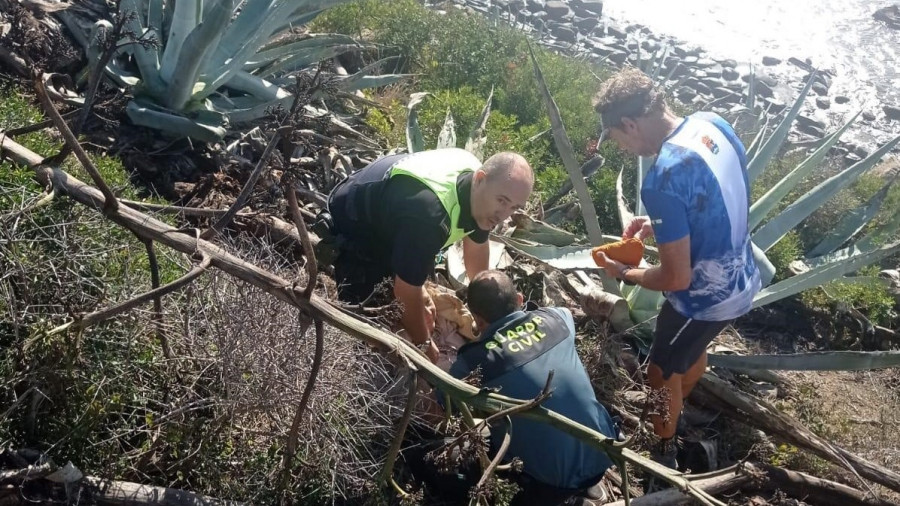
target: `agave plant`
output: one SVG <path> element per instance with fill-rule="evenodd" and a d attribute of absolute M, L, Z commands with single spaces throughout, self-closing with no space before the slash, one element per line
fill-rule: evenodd
<path fill-rule="evenodd" d="M 133 87 L 134 99 L 127 105 L 127 113 L 133 123 L 211 142 L 223 137 L 226 125 L 259 119 L 277 105 L 288 106 L 294 97 L 285 87 L 290 75 L 318 62 L 361 47 L 353 38 L 337 34 L 300 34 L 296 29 L 308 22 L 325 9 L 343 3 L 347 0 L 121 0 L 120 15 L 126 16 L 128 33 L 146 43 L 122 45 L 114 58 L 104 69 L 107 75 L 121 85 Z M 394 74 L 375 76 L 380 66 L 377 62 L 350 76 L 334 76 L 339 89 L 350 92 L 366 87 L 389 84 L 404 76 Z M 112 24 L 102 19 L 96 23 L 84 43 L 90 61 L 96 64 Z"/>
<path fill-rule="evenodd" d="M 826 155 L 856 118 L 858 113 L 839 129 L 825 138 L 819 147 L 785 177 L 752 204 L 749 219 L 755 256 L 764 280 L 764 287 L 754 300 L 754 308 L 771 303 L 812 288 L 843 279 L 846 275 L 900 251 L 900 240 L 884 241 L 885 237 L 893 237 L 900 226 L 900 217 L 896 217 L 853 242 L 853 238 L 859 234 L 879 210 L 895 177 L 890 178 L 862 209 L 849 214 L 816 246 L 795 262 L 800 273 L 773 284 L 774 268 L 764 254 L 813 212 L 825 205 L 837 192 L 853 183 L 900 142 L 900 136 L 889 141 L 863 160 L 849 167 L 818 185 L 779 212 L 773 212 L 803 178 L 821 165 Z M 583 198 L 588 189 L 575 161 L 575 157 L 557 109 L 542 77 L 537 61 L 532 54 L 537 83 L 543 93 L 556 143 L 579 197 L 590 241 L 588 245 L 578 244 L 574 235 L 569 243 L 543 244 L 529 233 L 512 236 L 504 242 L 526 255 L 557 268 L 570 269 L 596 269 L 590 254 L 591 246 L 618 239 L 601 233 L 590 198 Z M 749 181 L 755 181 L 782 149 L 814 79 L 812 75 L 793 105 L 773 130 L 762 124 L 748 151 Z M 647 338 L 663 301 L 661 293 L 606 280 L 603 288 L 627 300 L 634 328 Z M 624 224 L 632 214 L 625 201 L 620 174 L 617 186 L 620 218 Z M 642 157 L 638 162 L 636 201 L 640 207 L 640 187 L 643 175 L 653 161 Z M 897 365 L 900 361 L 895 354 L 866 364 Z"/>
<path fill-rule="evenodd" d="M 424 150 L 424 139 L 418 121 L 417 106 L 423 102 L 431 94 L 427 92 L 419 92 L 411 95 L 407 106 L 408 112 L 406 129 L 407 149 L 410 153 L 418 152 Z M 469 134 L 464 149 L 476 156 L 479 160 L 483 160 L 483 149 L 486 142 L 486 125 L 490 115 L 493 97 L 493 88 L 488 96 L 479 119 Z M 456 125 L 452 113 L 448 107 L 445 119 L 437 140 L 435 148 L 439 149 L 457 146 Z"/>

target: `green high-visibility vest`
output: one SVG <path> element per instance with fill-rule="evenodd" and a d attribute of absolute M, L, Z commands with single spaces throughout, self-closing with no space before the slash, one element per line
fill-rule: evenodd
<path fill-rule="evenodd" d="M 454 148 L 419 152 L 405 158 L 396 164 L 390 171 L 390 177 L 401 175 L 413 177 L 428 187 L 438 198 L 450 218 L 450 234 L 442 249 L 448 247 L 471 233 L 460 228 L 459 221 L 461 211 L 457 189 L 457 180 L 460 175 L 466 172 L 471 172 L 481 167 L 481 162 L 472 154 L 462 149 Z"/>

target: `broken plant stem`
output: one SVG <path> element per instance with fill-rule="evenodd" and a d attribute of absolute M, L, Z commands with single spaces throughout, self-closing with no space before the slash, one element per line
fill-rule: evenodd
<path fill-rule="evenodd" d="M 298 439 L 299 429 L 320 368 L 323 354 L 324 342 L 324 324 L 322 320 L 316 319 L 315 323 L 316 341 L 313 362 L 306 385 L 289 432 L 283 460 L 283 469 L 285 484 L 287 484 L 291 473 L 293 460 L 296 453 L 296 448 Z"/>
<path fill-rule="evenodd" d="M 153 299 L 154 305 L 154 311 L 153 318 L 156 328 L 156 335 L 157 339 L 160 343 L 164 355 L 167 360 L 172 360 L 172 355 L 167 338 L 162 327 L 162 300 L 160 295 L 156 295 Z M 151 286 L 154 291 L 160 287 L 160 277 L 158 261 L 155 250 L 153 241 L 148 239 L 142 239 L 146 247 L 151 275 Z"/>
<path fill-rule="evenodd" d="M 303 297 L 308 299 L 312 294 L 315 288 L 317 282 L 318 270 L 314 249 L 307 230 L 306 225 L 300 213 L 297 197 L 290 179 L 286 185 L 285 190 L 289 211 L 299 234 L 306 259 L 306 265 L 308 276 L 307 284 L 303 291 Z"/>
<path fill-rule="evenodd" d="M 488 504 L 488 494 L 486 494 L 487 484 L 493 475 L 509 448 L 511 441 L 512 423 L 508 416 L 506 419 L 506 429 L 500 446 L 496 454 L 484 471 L 474 489 L 477 491 L 477 505 Z"/>
<path fill-rule="evenodd" d="M 211 257 L 200 250 L 201 259 L 200 263 L 192 268 L 187 274 L 169 284 L 157 288 L 121 303 L 105 309 L 91 313 L 50 331 L 49 335 L 60 332 L 74 325 L 76 329 L 81 330 L 135 308 L 149 300 L 156 299 L 181 288 L 190 283 L 207 269 L 211 262 Z"/>
<path fill-rule="evenodd" d="M 218 221 L 201 234 L 201 238 L 208 240 L 216 236 L 230 224 L 237 213 L 244 205 L 249 198 L 259 178 L 266 167 L 268 160 L 276 147 L 280 138 L 280 134 L 276 132 L 269 142 L 251 174 L 234 203 L 230 206 L 226 213 L 220 217 Z"/>
<path fill-rule="evenodd" d="M 65 140 L 65 145 L 73 151 L 79 161 L 102 193 L 105 199 L 103 208 L 105 212 L 115 211 L 118 207 L 118 201 L 86 153 L 80 145 L 77 139 L 55 107 L 50 99 L 40 75 L 35 74 L 33 80 L 37 95 L 45 110 Z M 57 163 L 62 162 L 58 159 Z"/>
<path fill-rule="evenodd" d="M 382 479 L 385 483 L 394 482 L 393 477 L 393 468 L 400 450 L 413 410 L 417 396 L 418 386 L 417 376 L 415 370 L 411 370 L 408 379 L 408 393 L 402 417 L 398 421 L 395 428 L 395 434 L 388 452 L 382 474 Z M 394 483 L 395 489 L 401 489 Z"/>

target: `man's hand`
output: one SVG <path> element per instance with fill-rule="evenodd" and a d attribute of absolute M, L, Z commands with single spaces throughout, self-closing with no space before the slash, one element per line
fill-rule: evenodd
<path fill-rule="evenodd" d="M 436 316 L 435 304 L 423 286 L 411 285 L 395 275 L 394 286 L 394 295 L 403 305 L 403 311 L 401 322 L 413 344 L 419 345 L 429 341 L 435 324 Z M 426 351 L 426 355 L 433 361 L 437 360 L 437 349 L 432 342 Z"/>
<path fill-rule="evenodd" d="M 618 261 L 612 259 L 607 256 L 602 252 L 599 254 L 603 255 L 605 261 L 604 268 L 607 275 L 615 279 L 621 279 L 622 270 L 628 267 L 624 264 Z"/>
<path fill-rule="evenodd" d="M 434 342 L 430 340 L 428 347 L 423 351 L 433 364 L 437 364 L 439 357 L 439 350 Z"/>
<path fill-rule="evenodd" d="M 437 315 L 436 306 L 432 298 L 423 285 L 422 290 L 424 303 L 425 319 L 426 327 L 430 335 L 435 329 Z"/>
<path fill-rule="evenodd" d="M 622 236 L 623 239 L 628 239 L 633 237 L 642 240 L 654 236 L 654 232 L 650 222 L 649 216 L 639 216 L 633 218 L 624 229 Z"/>

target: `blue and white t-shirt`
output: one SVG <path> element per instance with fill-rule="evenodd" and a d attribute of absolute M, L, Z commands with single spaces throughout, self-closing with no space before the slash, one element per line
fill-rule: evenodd
<path fill-rule="evenodd" d="M 648 212 L 657 242 L 663 244 L 690 236 L 692 278 L 689 289 L 665 293 L 666 297 L 676 311 L 686 317 L 707 321 L 726 321 L 742 315 L 750 310 L 753 298 L 761 286 L 759 272 L 754 262 L 748 227 L 749 189 L 746 154 L 743 145 L 729 124 L 716 114 L 702 112 L 691 115 L 666 139 L 654 164 L 643 181 L 641 199 Z"/>

